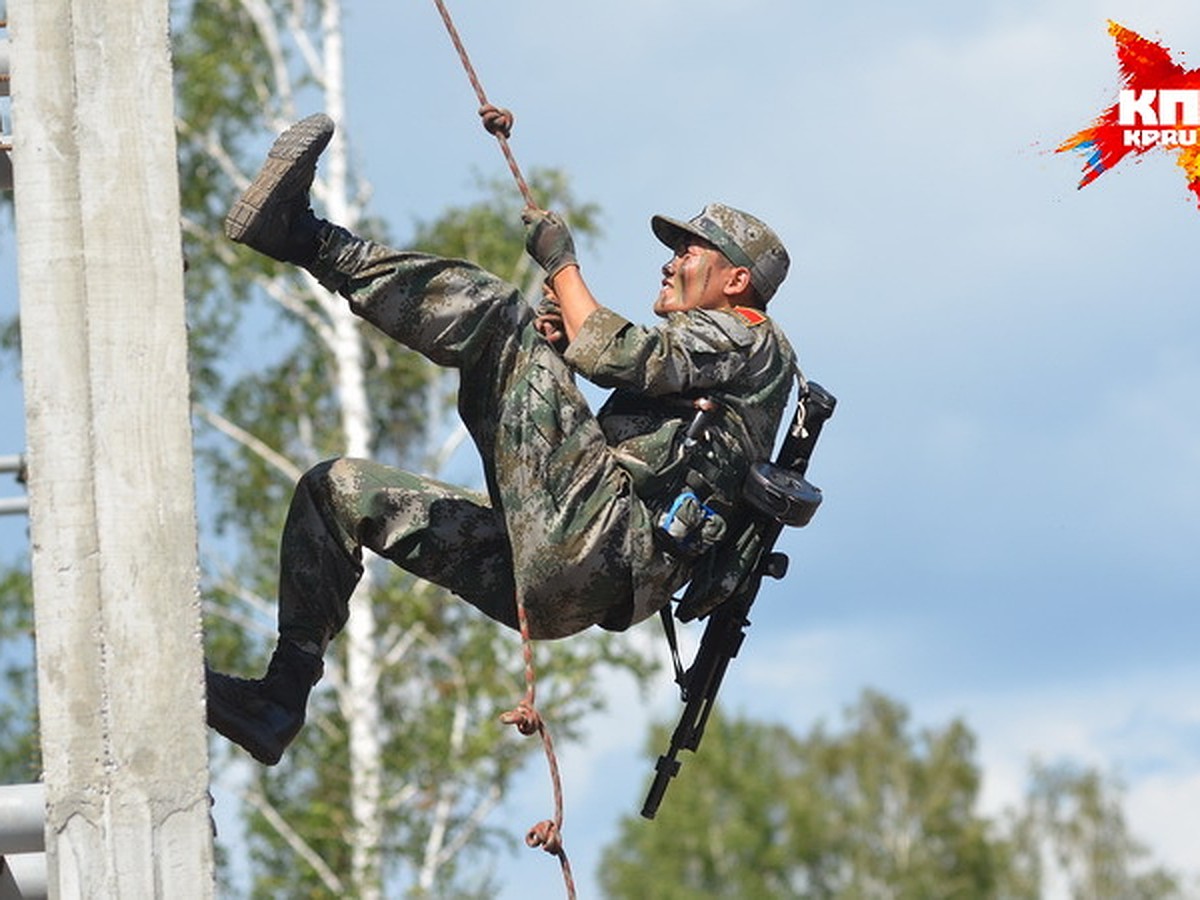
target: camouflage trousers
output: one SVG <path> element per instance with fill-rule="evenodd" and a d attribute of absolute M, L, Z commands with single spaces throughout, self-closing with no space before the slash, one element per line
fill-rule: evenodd
<path fill-rule="evenodd" d="M 466 262 L 395 250 L 338 231 L 327 243 L 313 271 L 348 299 L 354 312 L 391 337 L 437 363 L 460 370 L 459 413 L 481 456 L 488 496 L 367 460 L 339 459 L 316 466 L 298 483 L 282 536 L 279 625 L 283 637 L 324 647 L 348 620 L 348 600 L 360 576 L 363 547 L 455 593 L 498 621 L 516 627 L 516 595 L 522 596 L 534 638 L 561 638 L 594 625 L 620 630 L 667 602 L 684 579 L 680 563 L 654 547 L 649 510 L 635 495 L 564 360 L 532 327 L 533 311 L 513 286 Z"/>

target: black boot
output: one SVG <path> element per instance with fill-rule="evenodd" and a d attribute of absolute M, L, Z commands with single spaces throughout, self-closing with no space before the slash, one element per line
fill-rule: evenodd
<path fill-rule="evenodd" d="M 304 651 L 289 641 L 280 640 L 262 679 L 244 679 L 220 673 L 206 667 L 207 709 L 208 724 L 231 741 L 242 747 L 263 765 L 275 765 L 303 725 L 309 693 L 324 671 L 321 659 Z"/>
<path fill-rule="evenodd" d="M 321 234 L 329 224 L 313 215 L 309 194 L 318 159 L 333 135 L 334 123 L 328 116 L 318 113 L 296 122 L 275 140 L 260 171 L 230 210 L 225 221 L 225 233 L 229 239 L 246 245 L 277 260 L 309 268 L 315 261 L 320 245 Z"/>

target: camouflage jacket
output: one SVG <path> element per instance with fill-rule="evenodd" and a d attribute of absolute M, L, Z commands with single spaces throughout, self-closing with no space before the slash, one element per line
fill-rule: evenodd
<path fill-rule="evenodd" d="M 686 484 L 706 486 L 703 498 L 729 520 L 731 538 L 738 532 L 744 513 L 739 497 L 748 468 L 755 461 L 770 458 L 794 379 L 799 376 L 795 355 L 785 335 L 768 316 L 751 308 L 726 311 L 695 310 L 670 314 L 664 324 L 654 327 L 637 326 L 609 309 L 601 308 L 589 316 L 563 356 L 574 370 L 597 385 L 615 389 L 597 416 L 620 465 L 630 474 L 634 492 L 654 513 L 665 508 Z M 732 540 L 709 551 L 691 566 L 691 573 L 719 590 L 738 581 L 755 560 L 736 550 Z M 684 434 L 695 412 L 690 402 L 702 396 L 719 402 L 722 411 L 692 454 L 684 453 Z"/>

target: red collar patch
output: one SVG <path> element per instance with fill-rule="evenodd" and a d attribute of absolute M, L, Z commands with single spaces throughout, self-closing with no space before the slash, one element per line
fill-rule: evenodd
<path fill-rule="evenodd" d="M 767 320 L 767 316 L 757 309 L 746 307 L 739 306 L 731 308 L 737 313 L 751 326 L 755 326 L 760 325 Z"/>

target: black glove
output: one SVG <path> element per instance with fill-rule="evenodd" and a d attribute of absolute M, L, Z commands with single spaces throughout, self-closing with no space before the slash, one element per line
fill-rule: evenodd
<path fill-rule="evenodd" d="M 565 267 L 578 264 L 575 254 L 575 248 L 572 236 L 564 220 L 555 213 L 527 207 L 522 214 L 522 219 L 526 226 L 526 248 L 531 257 L 552 277 Z"/>

